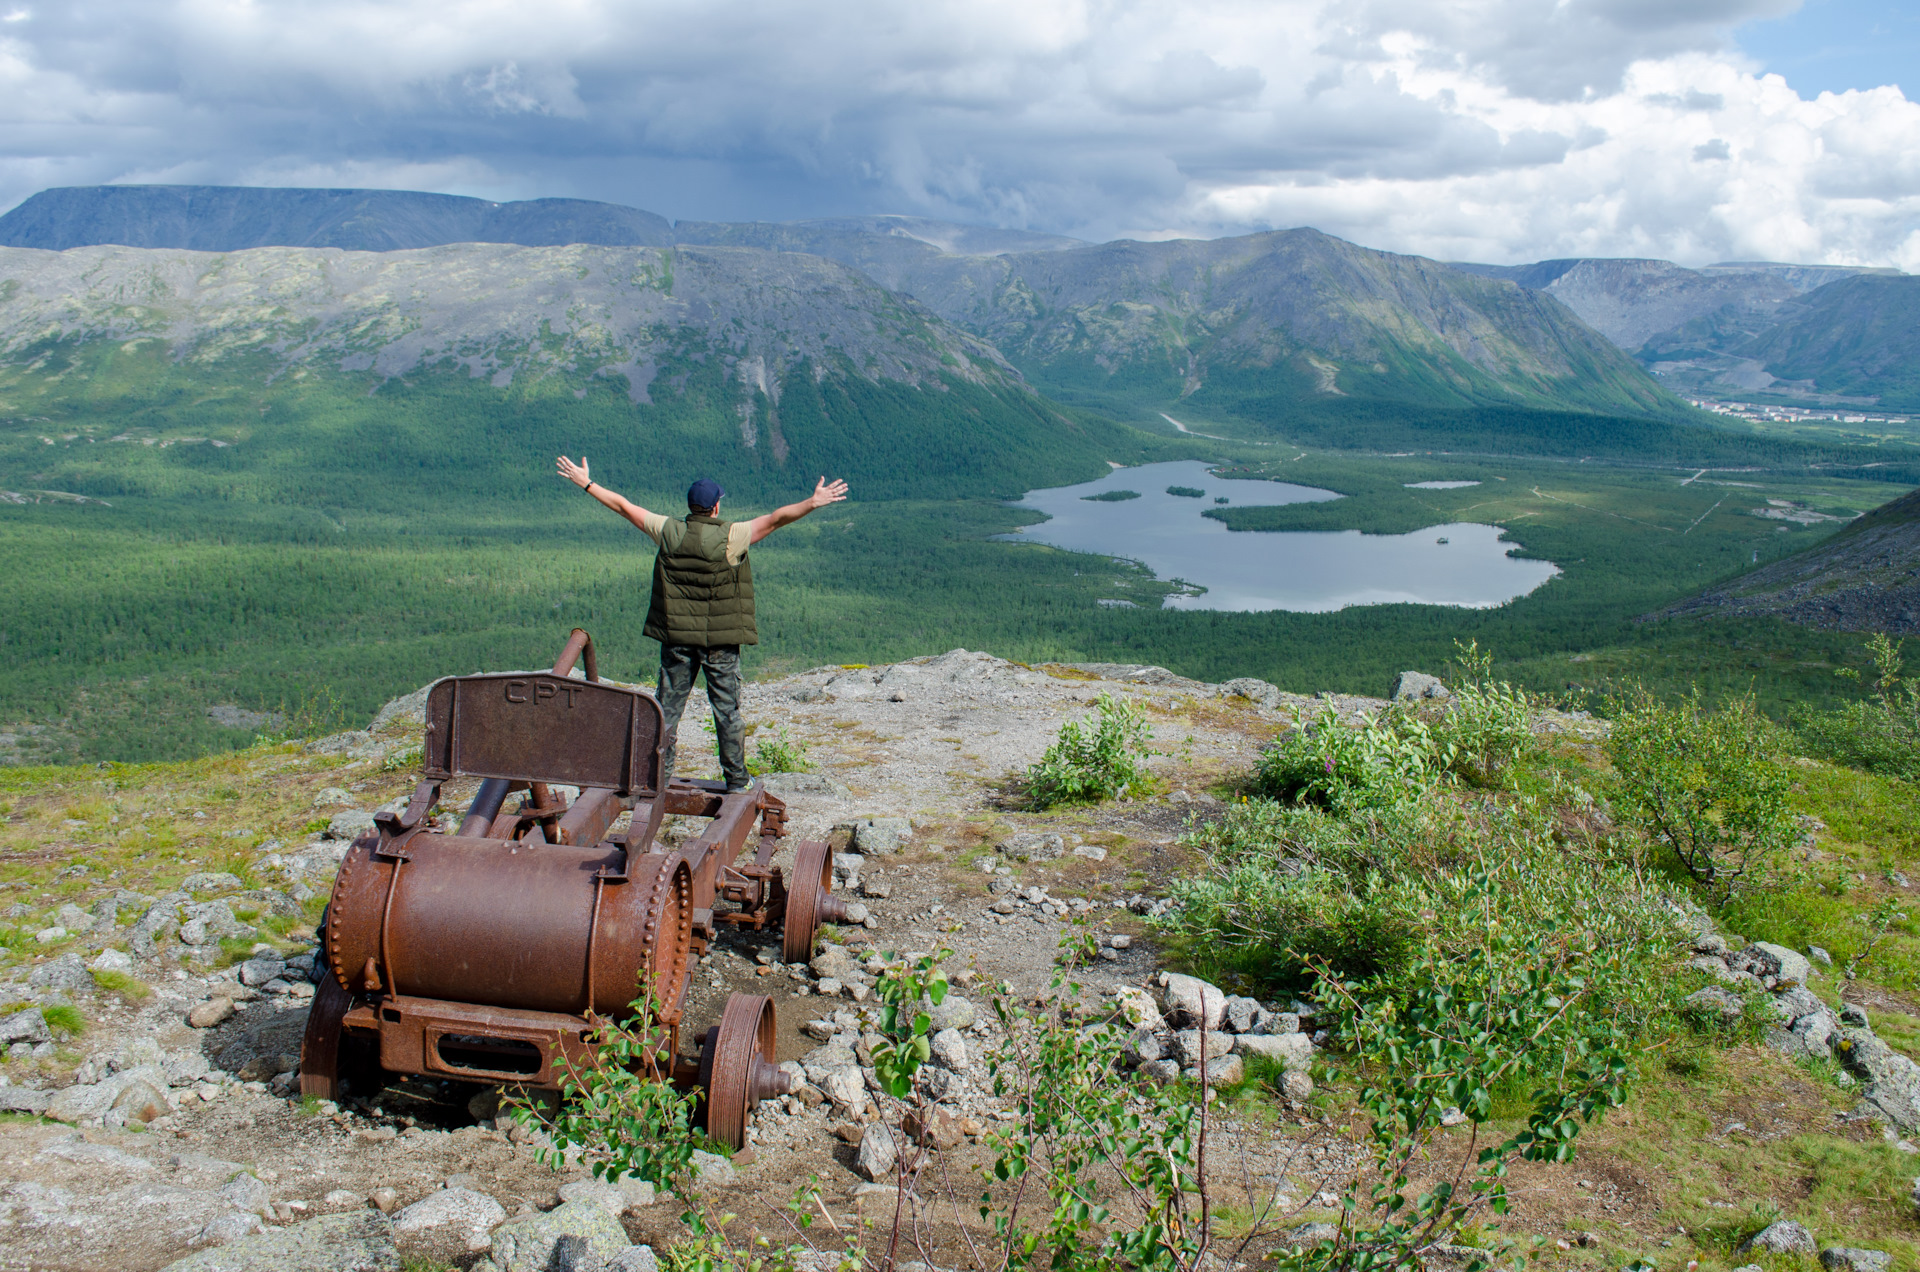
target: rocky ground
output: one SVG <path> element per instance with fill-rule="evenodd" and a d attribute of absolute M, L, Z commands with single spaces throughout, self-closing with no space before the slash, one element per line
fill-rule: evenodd
<path fill-rule="evenodd" d="M 1321 1219 L 1358 1158 L 1346 1121 L 1313 1095 L 1314 1022 L 1304 1005 L 1239 998 L 1166 971 L 1145 920 L 1169 880 L 1191 866 L 1176 838 L 1192 819 L 1213 816 L 1230 784 L 1295 711 L 1375 712 L 1381 699 L 1288 696 L 1257 680 L 1205 685 L 1151 667 L 1030 667 L 959 651 L 884 668 L 826 668 L 748 688 L 755 738 L 804 744 L 816 770 L 768 779 L 790 805 L 789 839 L 830 838 L 838 890 L 858 899 L 860 923 L 832 933 L 810 966 L 782 966 L 775 937 L 726 933 L 695 972 L 687 1019 L 713 1021 L 730 992 L 772 993 L 779 1011 L 779 1052 L 799 1090 L 760 1108 L 747 1154 L 701 1159 L 702 1188 L 747 1231 L 789 1240 L 783 1205 L 796 1183 L 817 1177 L 829 1230 L 891 1219 L 896 1203 L 862 1015 L 884 956 L 948 950 L 957 992 L 939 1007 L 929 1086 L 940 1107 L 938 1168 L 923 1180 L 924 1258 L 943 1267 L 963 1264 L 987 1130 L 1013 1113 L 985 1079 L 983 1058 L 1007 1045 L 988 1004 L 995 991 L 1021 1001 L 1045 990 L 1070 930 L 1095 938 L 1099 954 L 1076 971 L 1089 999 L 1137 1024 L 1134 1062 L 1163 1078 L 1200 1069 L 1229 1086 L 1250 1056 L 1276 1061 L 1286 1074 L 1275 1099 L 1221 1111 L 1212 1149 L 1222 1197 L 1242 1227 L 1278 1231 Z M 243 761 L 303 831 L 243 844 L 222 870 L 198 870 L 152 896 L 114 885 L 109 871 L 55 910 L 19 905 L 43 956 L 24 963 L 1 988 L 0 1040 L 9 1045 L 0 1124 L 0 1269 L 313 1268 L 640 1269 L 681 1232 L 678 1204 L 631 1183 L 618 1190 L 535 1161 L 538 1139 L 501 1110 L 496 1091 L 411 1080 L 336 1106 L 295 1096 L 300 1035 L 312 992 L 312 922 L 344 846 L 383 806 L 411 791 L 421 700 L 391 703 L 369 729 Z M 1543 1167 L 1515 1172 L 1516 1220 L 1590 1262 L 1673 1241 L 1659 1188 L 1628 1150 L 1602 1139 L 1579 1180 Z M 1155 726 L 1154 790 L 1088 809 L 1041 817 L 1019 811 L 1013 779 L 1102 692 L 1139 702 Z M 1797 988 L 1815 970 L 1795 952 L 1737 951 L 1703 930 L 1699 952 L 1729 984 L 1748 976 L 1779 1002 L 1781 1050 L 1846 1037 L 1885 1072 L 1862 1079 L 1877 1107 L 1920 1097 L 1920 1067 Z M 1800 1085 L 1770 1113 L 1776 1127 L 1877 1142 L 1879 1123 L 1847 1113 L 1836 1091 Z M 712 767 L 697 701 L 682 732 L 683 773 Z M 1597 733 L 1592 720 L 1549 713 L 1540 726 L 1577 746 Z M 675 843 L 697 823 L 673 818 L 662 837 Z M 1403 693 L 1444 694 L 1432 681 L 1408 680 Z"/>

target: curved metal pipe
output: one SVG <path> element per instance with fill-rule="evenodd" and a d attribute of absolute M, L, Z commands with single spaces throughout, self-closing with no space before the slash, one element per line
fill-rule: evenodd
<path fill-rule="evenodd" d="M 585 679 L 598 682 L 597 663 L 591 636 L 585 629 L 574 628 L 553 666 L 552 675 L 565 676 L 569 674 L 578 658 L 584 657 Z"/>
<path fill-rule="evenodd" d="M 457 833 L 461 836 L 485 836 L 497 816 L 513 783 L 507 778 L 488 778 L 482 782 Z"/>

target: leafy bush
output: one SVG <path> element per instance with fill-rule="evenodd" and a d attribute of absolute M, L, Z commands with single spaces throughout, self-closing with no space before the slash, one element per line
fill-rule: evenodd
<path fill-rule="evenodd" d="M 1902 643 L 1877 633 L 1870 638 L 1866 648 L 1875 668 L 1873 700 L 1848 703 L 1834 711 L 1818 712 L 1799 707 L 1790 715 L 1793 725 L 1809 752 L 1848 766 L 1882 773 L 1910 781 L 1920 780 L 1920 677 L 1903 676 Z M 1835 674 L 1858 680 L 1860 672 L 1844 667 Z"/>
<path fill-rule="evenodd" d="M 1064 804 L 1096 802 L 1123 794 L 1142 784 L 1147 775 L 1142 762 L 1151 753 L 1147 745 L 1152 733 L 1141 707 L 1103 692 L 1096 701 L 1096 716 L 1090 721 L 1068 721 L 1038 763 L 1030 767 L 1025 779 L 1032 807 L 1043 810 Z"/>
<path fill-rule="evenodd" d="M 1409 967 L 1402 985 L 1351 984 L 1323 966 L 1320 998 L 1339 1019 L 1341 1033 L 1368 1066 L 1360 1103 L 1369 1115 L 1374 1182 L 1364 1196 L 1346 1195 L 1336 1236 L 1281 1258 L 1282 1265 L 1302 1272 L 1357 1267 L 1385 1269 L 1428 1266 L 1423 1255 L 1484 1214 L 1507 1212 L 1505 1180 L 1513 1161 L 1569 1162 L 1583 1127 L 1625 1101 L 1631 1069 L 1626 1028 L 1595 999 L 1595 989 L 1634 974 L 1630 957 L 1617 947 L 1590 948 L 1563 940 L 1549 927 L 1521 928 L 1500 922 L 1502 885 L 1484 873 L 1470 880 L 1459 900 L 1487 937 L 1461 954 L 1429 951 Z M 1537 1079 L 1521 1129 L 1482 1147 L 1477 1133 L 1462 1150 L 1457 1169 L 1440 1171 L 1453 1180 L 1412 1195 L 1415 1176 L 1432 1173 L 1432 1157 L 1449 1150 L 1437 1138 L 1446 1109 L 1456 1108 L 1479 1130 L 1497 1115 L 1496 1097 L 1518 1079 Z"/>
<path fill-rule="evenodd" d="M 1447 709 L 1434 720 L 1432 739 L 1437 763 L 1470 785 L 1486 787 L 1510 786 L 1523 762 L 1539 749 L 1531 725 L 1536 704 L 1524 690 L 1491 678 L 1490 656 L 1480 652 L 1476 642 L 1456 644 L 1460 674 L 1456 679 Z"/>
<path fill-rule="evenodd" d="M 1766 879 L 1799 833 L 1787 801 L 1790 779 L 1769 753 L 1770 730 L 1750 698 L 1733 700 L 1717 713 L 1704 712 L 1697 689 L 1678 707 L 1669 707 L 1641 688 L 1611 704 L 1613 723 L 1605 748 L 1615 770 L 1615 808 L 1668 851 L 1690 878 L 1724 896 L 1742 884 Z"/>
<path fill-rule="evenodd" d="M 1312 722 L 1300 722 L 1261 753 L 1249 783 L 1250 792 L 1268 798 L 1321 806 L 1341 813 L 1386 806 L 1418 795 L 1437 778 L 1432 732 L 1423 721 L 1399 708 L 1390 708 L 1376 716 L 1363 717 L 1356 727 L 1344 724 L 1333 707 L 1327 705 Z"/>
<path fill-rule="evenodd" d="M 808 749 L 804 743 L 791 737 L 787 729 L 782 726 L 773 737 L 759 737 L 747 761 L 749 773 L 756 776 L 775 773 L 789 773 L 812 772 L 813 766 Z"/>

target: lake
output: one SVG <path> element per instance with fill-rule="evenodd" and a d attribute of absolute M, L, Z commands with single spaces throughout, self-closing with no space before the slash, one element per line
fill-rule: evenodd
<path fill-rule="evenodd" d="M 1031 491 L 1016 506 L 1046 513 L 1051 519 L 1001 538 L 1138 561 L 1162 580 L 1180 580 L 1207 588 L 1205 594 L 1168 597 L 1164 606 L 1176 609 L 1330 611 L 1357 605 L 1418 603 L 1480 608 L 1498 606 L 1530 592 L 1560 572 L 1551 562 L 1513 558 L 1500 528 L 1472 522 L 1439 525 L 1408 534 L 1373 535 L 1357 532 L 1236 532 L 1202 513 L 1219 506 L 1266 506 L 1339 499 L 1335 492 L 1287 483 L 1217 477 L 1195 460 L 1118 469 L 1090 483 Z M 1170 494 L 1169 487 L 1197 493 Z"/>

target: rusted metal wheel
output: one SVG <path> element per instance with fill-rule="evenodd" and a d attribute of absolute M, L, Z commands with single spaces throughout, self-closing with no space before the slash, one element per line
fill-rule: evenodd
<path fill-rule="evenodd" d="M 831 899 L 832 855 L 829 845 L 822 841 L 802 841 L 797 847 L 793 877 L 788 885 L 783 924 L 783 961 L 789 964 L 808 962 L 813 956 L 813 949 L 820 925 L 835 916 L 830 910 L 843 917 L 844 910 Z"/>
<path fill-rule="evenodd" d="M 301 1094 L 329 1100 L 337 1099 L 342 1047 L 342 1020 L 351 1003 L 351 997 L 334 976 L 327 973 L 316 988 L 303 1040 L 300 1065 Z"/>
<path fill-rule="evenodd" d="M 789 1075 L 774 1065 L 776 1020 L 772 1000 L 765 996 L 734 994 L 729 997 L 719 1025 L 708 1031 L 702 1051 L 701 1066 L 706 1130 L 710 1137 L 737 1150 L 745 1145 L 748 1114 L 761 1100 L 790 1090 Z"/>

